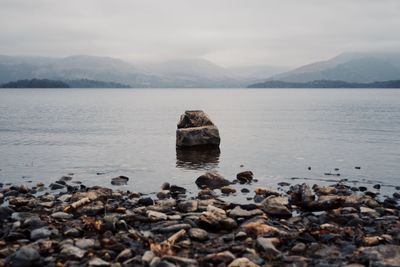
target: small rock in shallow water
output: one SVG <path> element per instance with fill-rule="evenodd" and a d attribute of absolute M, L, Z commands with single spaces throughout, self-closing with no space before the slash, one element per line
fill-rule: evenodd
<path fill-rule="evenodd" d="M 242 188 L 241 191 L 243 193 L 249 193 L 250 191 L 250 190 L 246 188 Z"/>
<path fill-rule="evenodd" d="M 170 188 L 170 184 L 167 182 L 166 182 L 162 184 L 161 189 L 164 190 L 169 190 Z"/>
<path fill-rule="evenodd" d="M 119 177 L 112 178 L 111 183 L 113 185 L 119 186 L 124 185 L 126 185 L 129 180 L 129 178 L 125 176 L 117 176 Z"/>
<path fill-rule="evenodd" d="M 226 194 L 227 195 L 231 194 L 236 193 L 236 189 L 233 188 L 229 186 L 225 186 L 220 189 L 222 194 Z"/>
<path fill-rule="evenodd" d="M 66 188 L 64 187 L 66 186 L 57 183 L 53 183 L 49 185 L 49 188 L 52 190 L 58 190 Z"/>
<path fill-rule="evenodd" d="M 376 184 L 372 187 L 375 189 L 380 189 L 381 187 L 381 185 L 380 184 Z"/>
<path fill-rule="evenodd" d="M 236 177 L 239 182 L 242 183 L 248 183 L 252 181 L 254 176 L 252 172 L 250 171 L 246 171 L 238 173 Z"/>
<path fill-rule="evenodd" d="M 215 172 L 208 172 L 203 175 L 197 178 L 196 181 L 196 185 L 201 188 L 205 188 L 216 189 L 221 188 L 221 187 L 230 185 L 231 183 L 219 174 Z"/>

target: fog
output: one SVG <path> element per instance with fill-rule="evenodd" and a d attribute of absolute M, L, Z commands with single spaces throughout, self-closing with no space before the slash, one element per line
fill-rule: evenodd
<path fill-rule="evenodd" d="M 337 1 L 319 0 L 279 0 L 274 1 L 260 0 L 204 0 L 200 1 L 184 0 L 113 0 L 73 0 L 65 1 L 43 0 L 0 0 L 0 54 L 11 55 L 62 56 L 82 54 L 117 57 L 134 63 L 155 62 L 178 58 L 204 58 L 226 67 L 253 65 L 272 65 L 295 66 L 331 57 L 343 52 L 354 51 L 383 51 L 394 50 L 400 47 L 400 0 L 341 0 Z"/>

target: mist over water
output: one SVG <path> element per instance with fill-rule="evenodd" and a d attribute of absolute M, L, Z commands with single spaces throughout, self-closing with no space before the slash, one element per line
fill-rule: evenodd
<path fill-rule="evenodd" d="M 348 179 L 372 188 L 373 184 L 380 182 L 384 193 L 390 193 L 394 186 L 400 185 L 400 90 L 296 89 L 211 89 L 74 89 L 40 90 L 36 89 L 0 90 L 0 182 L 22 183 L 29 181 L 42 181 L 48 184 L 69 173 L 74 173 L 73 180 L 82 182 L 87 185 L 101 185 L 111 187 L 110 179 L 121 174 L 130 177 L 128 184 L 119 188 L 145 192 L 154 192 L 159 190 L 161 184 L 166 181 L 186 187 L 192 192 L 196 191 L 194 180 L 207 170 L 217 170 L 228 179 L 233 180 L 239 171 L 252 170 L 259 182 L 244 186 L 237 184 L 237 190 L 243 187 L 274 186 L 280 181 L 293 182 L 292 177 L 305 178 L 311 184 L 326 180 Z M 195 151 L 189 153 L 175 149 L 176 123 L 183 112 L 190 109 L 200 109 L 205 111 L 219 128 L 222 141 L 220 151 Z M 323 175 L 329 173 L 340 173 L 340 177 Z"/>

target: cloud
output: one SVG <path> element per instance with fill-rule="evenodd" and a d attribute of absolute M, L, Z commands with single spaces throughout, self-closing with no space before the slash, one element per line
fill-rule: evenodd
<path fill-rule="evenodd" d="M 400 0 L 339 0 L 335 1 L 321 0 L 250 0 L 204 0 L 200 1 L 188 0 L 170 0 L 166 1 L 154 0 L 73 0 L 65 1 L 43 0 L 0 0 L 0 54 L 15 54 L 57 56 L 65 56 L 75 54 L 83 54 L 113 56 L 137 62 L 150 61 L 159 61 L 175 58 L 200 57 L 212 60 L 221 65 L 297 65 L 307 63 L 313 60 L 327 58 L 346 51 L 394 49 L 400 45 L 400 17 L 397 12 L 400 8 Z"/>

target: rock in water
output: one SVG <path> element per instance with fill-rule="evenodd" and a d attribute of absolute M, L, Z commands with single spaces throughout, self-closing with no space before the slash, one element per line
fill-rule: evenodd
<path fill-rule="evenodd" d="M 177 147 L 187 147 L 204 146 L 219 147 L 220 141 L 219 130 L 213 123 L 207 115 L 203 111 L 197 110 L 199 111 L 186 111 L 181 117 L 179 122 L 177 126 L 176 139 L 176 143 Z"/>
<path fill-rule="evenodd" d="M 117 176 L 119 177 L 112 178 L 111 183 L 113 185 L 119 186 L 124 185 L 126 185 L 129 180 L 129 178 L 125 176 Z"/>
<path fill-rule="evenodd" d="M 197 178 L 195 183 L 198 187 L 203 188 L 217 189 L 226 186 L 230 185 L 231 183 L 219 174 L 215 172 L 208 172 L 203 175 Z"/>

